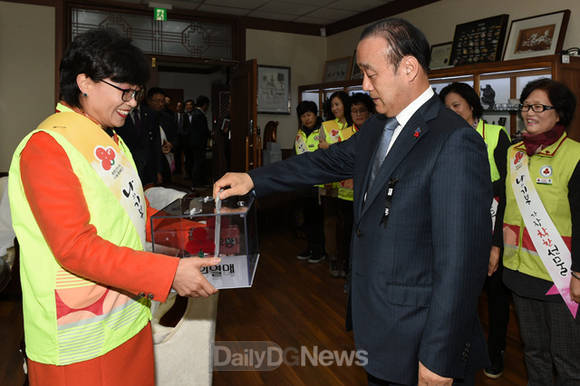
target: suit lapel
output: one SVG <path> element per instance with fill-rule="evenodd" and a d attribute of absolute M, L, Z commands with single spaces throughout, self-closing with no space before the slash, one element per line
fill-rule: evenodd
<path fill-rule="evenodd" d="M 385 186 L 393 172 L 405 158 L 411 150 L 429 131 L 429 127 L 426 122 L 436 116 L 438 111 L 438 97 L 434 96 L 419 108 L 403 128 L 387 155 L 382 165 L 379 170 L 372 186 L 367 186 L 370 173 L 370 168 L 367 164 L 367 170 L 365 178 L 365 185 L 367 194 L 366 201 L 366 205 L 362 205 L 361 218 L 371 205 L 381 192 L 384 192 Z M 373 156 L 369 161 L 370 163 L 374 158 L 374 151 Z M 364 195 L 364 189 L 362 193 Z"/>

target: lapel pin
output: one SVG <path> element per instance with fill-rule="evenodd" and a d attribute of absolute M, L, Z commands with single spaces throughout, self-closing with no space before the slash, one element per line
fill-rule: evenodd
<path fill-rule="evenodd" d="M 421 129 L 418 127 L 415 131 L 413 135 L 416 138 L 418 138 L 421 132 Z"/>

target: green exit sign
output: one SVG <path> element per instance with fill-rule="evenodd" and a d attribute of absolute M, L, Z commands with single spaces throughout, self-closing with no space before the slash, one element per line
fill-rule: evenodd
<path fill-rule="evenodd" d="M 159 21 L 167 21 L 167 9 L 163 8 L 155 8 L 154 11 L 154 20 Z"/>

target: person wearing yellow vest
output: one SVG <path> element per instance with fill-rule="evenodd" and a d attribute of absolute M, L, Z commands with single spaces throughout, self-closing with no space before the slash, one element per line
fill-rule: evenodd
<path fill-rule="evenodd" d="M 347 290 L 350 276 L 350 246 L 351 234 L 353 226 L 353 179 L 348 179 L 339 182 L 338 191 L 337 230 L 337 264 L 331 265 L 330 270 L 331 276 L 336 277 L 340 276 L 348 278 L 345 284 L 345 290 Z M 355 93 L 350 96 L 350 110 L 353 123 L 352 127 L 353 135 L 358 132 L 366 120 L 375 114 L 375 106 L 369 95 L 365 93 Z"/>
<path fill-rule="evenodd" d="M 309 263 L 318 263 L 322 261 L 326 258 L 324 243 L 323 211 L 318 198 L 318 187 L 308 187 L 299 191 L 300 201 L 303 213 L 303 230 L 306 236 L 308 245 L 304 250 L 297 255 L 297 259 L 302 260 L 308 260 Z M 299 128 L 295 140 L 295 151 L 297 155 L 318 150 L 322 127 L 322 122 L 318 115 L 318 109 L 316 104 L 311 101 L 302 101 L 296 108 L 299 124 Z"/>
<path fill-rule="evenodd" d="M 86 386 L 155 385 L 150 300 L 164 301 L 171 287 L 183 296 L 208 296 L 216 292 L 200 272 L 200 267 L 218 263 L 219 259 L 180 259 L 144 252 L 148 207 L 132 156 L 122 139 L 112 129 L 122 126 L 127 116 L 136 105 L 148 76 L 148 66 L 141 51 L 114 31 L 92 30 L 77 36 L 63 57 L 60 68 L 61 103 L 57 105 L 57 112 L 46 119 L 18 145 L 13 157 L 9 174 L 9 196 L 14 229 L 20 244 L 24 328 L 30 385 L 81 385 Z"/>
<path fill-rule="evenodd" d="M 346 181 L 327 183 L 320 191 L 323 196 L 323 204 L 325 216 L 326 246 L 329 257 L 329 265 L 331 277 L 340 277 L 342 272 L 346 276 L 344 268 L 341 263 L 341 254 L 340 247 L 342 243 L 341 239 L 342 235 L 340 222 L 342 215 L 340 213 L 341 200 L 353 190 L 343 188 L 350 183 Z M 323 135 L 321 135 L 320 148 L 326 149 L 333 144 L 341 142 L 346 140 L 354 134 L 350 112 L 350 97 L 345 91 L 337 91 L 331 94 L 325 105 L 325 115 L 330 118 L 322 123 L 323 129 Z"/>
<path fill-rule="evenodd" d="M 506 208 L 503 227 L 504 241 L 504 282 L 512 290 L 524 348 L 529 385 L 553 385 L 555 369 L 555 384 L 580 385 L 580 318 L 576 315 L 580 296 L 580 144 L 567 136 L 566 129 L 572 121 L 576 105 L 576 96 L 563 84 L 543 77 L 530 82 L 524 87 L 520 99 L 520 113 L 525 126 L 523 141 L 515 144 L 509 148 L 507 157 L 508 169 L 506 188 Z"/>
<path fill-rule="evenodd" d="M 509 309 L 510 295 L 502 280 L 503 266 L 501 260 L 503 245 L 502 232 L 503 216 L 505 208 L 506 155 L 510 142 L 507 130 L 503 126 L 488 124 L 482 119 L 483 109 L 479 97 L 473 88 L 467 84 L 455 82 L 442 89 L 439 95 L 444 104 L 463 118 L 481 135 L 486 145 L 494 196 L 494 205 L 492 209 L 495 214 L 493 225 L 493 241 L 489 259 L 488 276 L 484 285 L 488 298 L 488 312 L 489 322 L 488 349 L 491 365 L 484 369 L 484 374 L 493 379 L 498 378 L 503 374 L 504 366 L 504 353 L 506 346 L 506 337 L 509 318 Z"/>

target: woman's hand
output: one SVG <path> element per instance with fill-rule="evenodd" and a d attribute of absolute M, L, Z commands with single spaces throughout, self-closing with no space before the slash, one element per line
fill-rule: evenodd
<path fill-rule="evenodd" d="M 318 147 L 321 149 L 328 149 L 330 146 L 331 145 L 327 142 L 325 137 L 321 136 L 319 138 L 319 142 Z"/>
<path fill-rule="evenodd" d="M 577 277 L 572 276 L 571 278 L 570 285 L 570 293 L 572 300 L 578 303 L 580 303 L 580 279 L 575 278 Z M 580 277 L 580 272 L 574 272 L 576 276 Z"/>
<path fill-rule="evenodd" d="M 500 248 L 496 246 L 492 246 L 490 253 L 490 255 L 488 267 L 488 276 L 492 276 L 497 270 L 499 265 L 500 252 Z"/>
<path fill-rule="evenodd" d="M 354 186 L 353 182 L 353 178 L 341 181 L 341 186 L 348 189 L 353 189 Z"/>
<path fill-rule="evenodd" d="M 207 297 L 216 293 L 217 291 L 207 280 L 201 272 L 201 267 L 212 266 L 217 264 L 222 260 L 218 258 L 181 258 L 179 261 L 172 285 L 179 295 L 191 297 Z"/>
<path fill-rule="evenodd" d="M 231 196 L 240 195 L 244 195 L 254 188 L 253 182 L 248 173 L 227 173 L 214 183 L 213 192 L 213 197 L 215 198 L 219 195 L 221 200 L 225 199 Z M 219 191 L 223 189 L 223 192 Z"/>

